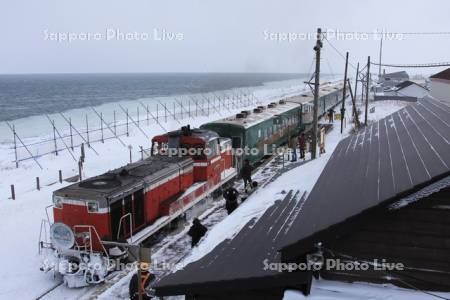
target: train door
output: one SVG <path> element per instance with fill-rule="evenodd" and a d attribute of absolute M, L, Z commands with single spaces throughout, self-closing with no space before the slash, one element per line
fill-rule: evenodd
<path fill-rule="evenodd" d="M 145 204 L 144 197 L 144 193 L 143 189 L 136 191 L 133 195 L 133 200 L 134 198 L 133 205 L 134 226 L 134 229 L 139 228 L 145 224 L 145 209 L 144 202 Z"/>
<path fill-rule="evenodd" d="M 232 141 L 232 147 L 234 151 L 233 159 L 234 159 L 233 163 L 233 167 L 238 169 L 238 171 L 241 167 L 242 163 L 242 156 L 240 152 L 241 151 L 236 151 L 236 149 L 242 149 L 242 137 L 238 136 L 233 136 L 231 137 Z"/>
<path fill-rule="evenodd" d="M 132 196 L 131 194 L 127 196 L 126 196 L 123 201 L 123 216 L 128 215 L 126 214 L 131 214 L 131 222 L 133 218 L 133 213 L 132 208 L 133 204 L 132 203 Z M 121 237 L 125 238 L 131 235 L 130 228 L 130 217 L 125 217 L 122 219 L 121 230 Z"/>
<path fill-rule="evenodd" d="M 110 215 L 111 221 L 110 219 L 111 226 L 112 240 L 116 240 L 117 238 L 119 227 L 119 223 L 122 216 L 122 202 L 121 200 L 115 202 L 110 205 Z"/>

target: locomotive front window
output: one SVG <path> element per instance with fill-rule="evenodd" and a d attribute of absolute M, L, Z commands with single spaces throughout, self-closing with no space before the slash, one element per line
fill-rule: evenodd
<path fill-rule="evenodd" d="M 99 211 L 99 207 L 98 202 L 93 201 L 89 201 L 88 203 L 87 201 L 87 208 L 89 213 L 94 213 Z"/>
<path fill-rule="evenodd" d="M 63 198 L 58 196 L 54 196 L 53 201 L 54 207 L 57 208 L 61 209 L 63 206 Z"/>

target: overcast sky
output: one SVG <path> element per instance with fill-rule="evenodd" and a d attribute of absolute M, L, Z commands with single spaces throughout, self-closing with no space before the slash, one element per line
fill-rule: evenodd
<path fill-rule="evenodd" d="M 206 0 L 137 0 L 129 1 L 95 0 L 49 1 L 1 0 L 0 9 L 0 73 L 28 73 L 183 72 L 308 72 L 313 58 L 314 40 L 275 41 L 276 33 L 294 34 L 315 32 L 317 27 L 348 32 L 384 30 L 399 32 L 450 31 L 450 1 L 364 1 L 344 0 L 336 1 L 224 0 L 220 1 Z M 450 61 L 450 35 L 429 37 L 415 36 L 404 39 L 384 42 L 383 59 L 384 63 L 416 63 L 440 61 Z M 379 41 L 338 41 L 331 39 L 332 43 L 342 52 L 349 51 L 352 62 L 365 62 L 368 54 L 378 61 Z M 342 72 L 345 63 L 328 44 L 324 42 L 322 69 L 326 72 Z M 138 32 L 143 40 L 122 40 L 122 36 L 113 36 L 115 29 L 124 34 Z M 71 33 L 77 40 L 54 41 L 55 36 L 64 39 L 65 33 Z M 176 40 L 157 40 L 163 37 L 163 31 L 176 35 Z M 87 34 L 91 34 L 91 40 L 82 40 Z"/>

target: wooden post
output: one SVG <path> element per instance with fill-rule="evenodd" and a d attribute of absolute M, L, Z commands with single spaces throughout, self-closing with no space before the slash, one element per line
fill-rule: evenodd
<path fill-rule="evenodd" d="M 56 129 L 54 120 L 52 120 L 53 133 L 53 137 L 55 150 L 55 155 L 58 155 L 57 143 L 56 138 Z"/>
<path fill-rule="evenodd" d="M 313 117 L 312 144 L 311 159 L 316 159 L 317 145 L 318 121 L 318 117 L 319 95 L 320 73 L 320 56 L 322 44 L 321 39 L 321 28 L 317 28 L 317 36 L 316 45 L 314 48 L 316 55 L 315 79 L 314 84 L 314 106 Z"/>
<path fill-rule="evenodd" d="M 62 183 L 63 179 L 62 174 L 62 170 L 60 170 L 58 171 L 59 175 L 59 182 Z"/>
<path fill-rule="evenodd" d="M 17 147 L 17 140 L 15 128 L 15 125 L 12 125 L 13 132 L 14 138 L 14 147 L 15 159 L 15 163 L 17 169 L 19 166 L 18 158 Z"/>
<path fill-rule="evenodd" d="M 69 126 L 70 136 L 70 140 L 71 150 L 74 151 L 73 138 L 72 125 L 71 118 L 69 118 Z"/>
<path fill-rule="evenodd" d="M 104 139 L 103 126 L 103 116 L 102 112 L 100 112 L 100 116 L 101 130 L 101 142 L 104 143 Z"/>
<path fill-rule="evenodd" d="M 143 146 L 139 146 L 140 148 L 141 156 L 141 160 L 144 160 L 144 153 Z"/>
<path fill-rule="evenodd" d="M 346 92 L 347 82 L 347 78 L 348 62 L 349 52 L 346 52 L 346 61 L 345 66 L 344 81 L 343 92 L 343 96 L 341 110 L 341 126 L 340 131 L 342 135 L 343 132 L 344 120 L 345 114 L 345 110 Z"/>
<path fill-rule="evenodd" d="M 87 144 L 89 148 L 90 146 L 89 131 L 89 127 L 88 118 L 87 114 L 85 115 L 86 123 L 86 130 Z"/>
<path fill-rule="evenodd" d="M 365 126 L 369 125 L 368 124 L 368 103 L 369 93 L 370 75 L 370 56 L 368 56 L 367 68 L 366 83 L 366 93 L 365 114 Z"/>
<path fill-rule="evenodd" d="M 40 182 L 39 177 L 36 177 L 36 186 L 37 190 L 40 190 Z"/>
<path fill-rule="evenodd" d="M 116 112 L 114 109 L 113 114 L 113 123 L 114 131 L 114 135 L 117 135 L 117 131 L 116 118 Z"/>
<path fill-rule="evenodd" d="M 128 107 L 126 110 L 126 135 L 129 136 L 129 123 L 128 116 L 129 118 L 128 111 Z"/>
<path fill-rule="evenodd" d="M 129 151 L 129 155 L 130 165 L 132 162 L 132 146 L 130 145 L 128 147 Z"/>
<path fill-rule="evenodd" d="M 11 197 L 14 201 L 16 198 L 15 193 L 15 189 L 14 185 L 11 185 Z"/>
<path fill-rule="evenodd" d="M 78 163 L 79 179 L 79 181 L 82 181 L 82 163 L 81 159 Z"/>
<path fill-rule="evenodd" d="M 138 127 L 140 124 L 140 115 L 139 106 L 137 106 L 137 121 Z"/>
<path fill-rule="evenodd" d="M 85 152 L 84 143 L 82 143 L 81 146 L 81 151 L 80 149 L 81 154 L 80 159 L 83 164 L 85 160 Z"/>

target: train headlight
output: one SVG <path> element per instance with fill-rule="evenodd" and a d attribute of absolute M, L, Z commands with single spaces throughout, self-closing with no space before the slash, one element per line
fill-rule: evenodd
<path fill-rule="evenodd" d="M 55 208 L 57 208 L 61 209 L 63 206 L 63 198 L 59 196 L 54 196 L 53 199 L 53 203 Z"/>
<path fill-rule="evenodd" d="M 93 213 L 98 212 L 99 210 L 99 206 L 98 202 L 92 201 L 91 201 L 87 202 L 87 204 L 88 212 Z"/>
<path fill-rule="evenodd" d="M 67 250 L 73 247 L 73 246 L 75 242 L 75 237 L 73 232 L 70 227 L 62 223 L 54 223 L 50 228 L 50 238 L 53 245 L 56 249 L 63 250 Z"/>

